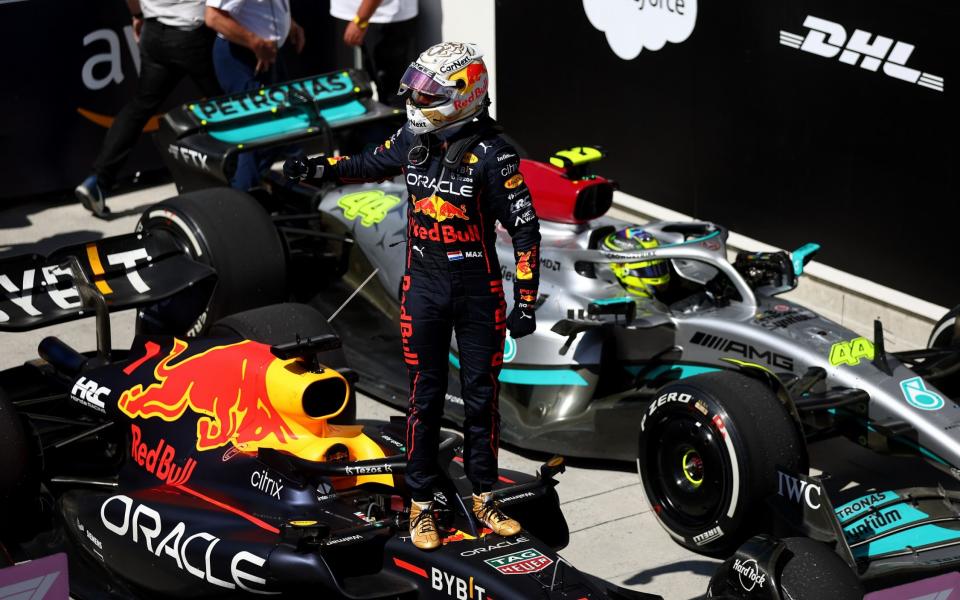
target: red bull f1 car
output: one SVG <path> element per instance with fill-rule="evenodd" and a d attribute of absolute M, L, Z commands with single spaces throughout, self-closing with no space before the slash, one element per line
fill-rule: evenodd
<path fill-rule="evenodd" d="M 312 307 L 293 304 L 268 306 L 229 316 L 209 328 L 211 334 L 187 339 L 161 334 L 137 336 L 129 352 L 110 349 L 108 310 L 173 296 L 216 276 L 207 268 L 174 253 L 165 256 L 153 235 L 147 234 L 65 249 L 54 258 L 31 256 L 0 261 L 5 277 L 13 266 L 51 277 L 43 296 L 60 304 L 57 320 L 97 314 L 98 351 L 80 354 L 55 337 L 43 339 L 36 359 L 0 373 L 0 565 L 63 551 L 69 555 L 71 595 L 78 598 L 236 597 L 243 595 L 339 598 L 456 598 L 465 600 L 556 598 L 644 599 L 655 596 L 618 588 L 576 570 L 556 552 L 567 544 L 568 533 L 554 487 L 564 462 L 558 457 L 544 464 L 535 476 L 503 470 L 494 492 L 502 506 L 527 526 L 519 536 L 503 539 L 477 526 L 463 502 L 470 494 L 459 454 L 460 436 L 444 433 L 440 442 L 441 483 L 434 496 L 445 545 L 431 554 L 415 549 L 406 534 L 409 499 L 403 481 L 405 462 L 403 423 L 356 423 L 340 417 L 351 402 L 354 373 L 343 366 L 338 339 Z M 14 301 L 40 301 L 23 297 L 0 302 L 6 330 L 44 323 L 13 317 Z M 112 258 L 145 253 L 153 266 L 139 272 Z"/>

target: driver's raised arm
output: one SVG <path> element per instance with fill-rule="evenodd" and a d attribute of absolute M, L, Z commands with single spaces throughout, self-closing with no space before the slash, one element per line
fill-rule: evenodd
<path fill-rule="evenodd" d="M 401 174 L 403 167 L 406 163 L 410 134 L 405 127 L 401 127 L 397 132 L 372 151 L 346 156 L 307 158 L 291 158 L 286 160 L 283 166 L 284 175 L 291 179 L 322 181 L 334 181 L 343 183 L 377 181 L 389 178 Z"/>

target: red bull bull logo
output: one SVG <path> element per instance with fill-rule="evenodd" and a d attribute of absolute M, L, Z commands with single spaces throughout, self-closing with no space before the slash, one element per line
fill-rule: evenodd
<path fill-rule="evenodd" d="M 467 86 L 472 85 L 481 79 L 481 78 L 486 72 L 485 66 L 479 62 L 473 62 L 466 67 L 466 76 Z"/>
<path fill-rule="evenodd" d="M 531 262 L 535 260 L 534 254 L 534 250 L 523 252 L 517 252 L 516 277 L 519 280 L 530 280 L 533 276 Z"/>
<path fill-rule="evenodd" d="M 466 205 L 462 204 L 459 207 L 450 203 L 435 195 L 422 199 L 418 199 L 411 194 L 411 201 L 413 205 L 413 212 L 423 214 L 432 218 L 439 222 L 450 219 L 456 219 L 469 220 L 466 210 Z"/>
<path fill-rule="evenodd" d="M 197 450 L 202 451 L 218 448 L 230 443 L 239 446 L 260 442 L 272 435 L 282 444 L 295 434 L 271 402 L 267 387 L 266 370 L 277 359 L 271 354 L 268 346 L 247 340 L 234 344 L 214 347 L 204 352 L 180 359 L 189 345 L 175 338 L 172 349 L 156 366 L 153 372 L 157 382 L 144 388 L 141 383 L 124 392 L 118 402 L 119 409 L 128 416 L 146 418 L 157 417 L 165 421 L 178 421 L 188 409 L 201 415 L 197 422 Z"/>

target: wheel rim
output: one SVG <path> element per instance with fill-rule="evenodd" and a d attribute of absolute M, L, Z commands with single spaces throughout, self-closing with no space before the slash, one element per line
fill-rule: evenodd
<path fill-rule="evenodd" d="M 709 526 L 720 516 L 726 495 L 728 462 L 724 460 L 723 443 L 708 425 L 689 417 L 675 415 L 656 424 L 657 435 L 649 437 L 647 469 L 652 494 L 651 498 L 661 519 L 667 519 L 685 527 L 696 528 Z"/>

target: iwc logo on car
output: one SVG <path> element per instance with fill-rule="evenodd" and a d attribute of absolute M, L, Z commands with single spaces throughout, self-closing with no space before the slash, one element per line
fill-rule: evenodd
<path fill-rule="evenodd" d="M 605 33 L 607 41 L 614 53 L 621 59 L 631 60 L 637 57 L 644 48 L 653 51 L 661 50 L 667 42 L 680 43 L 688 39 L 695 27 L 697 14 L 697 0 L 583 0 L 584 10 L 592 26 Z"/>
<path fill-rule="evenodd" d="M 840 62 L 853 66 L 859 65 L 862 69 L 875 72 L 881 69 L 885 75 L 940 92 L 944 92 L 944 78 L 906 66 L 915 48 L 914 44 L 901 41 L 856 28 L 850 36 L 843 25 L 808 14 L 802 25 L 809 30 L 803 36 L 780 29 L 780 44 L 829 59 L 837 58 Z"/>

